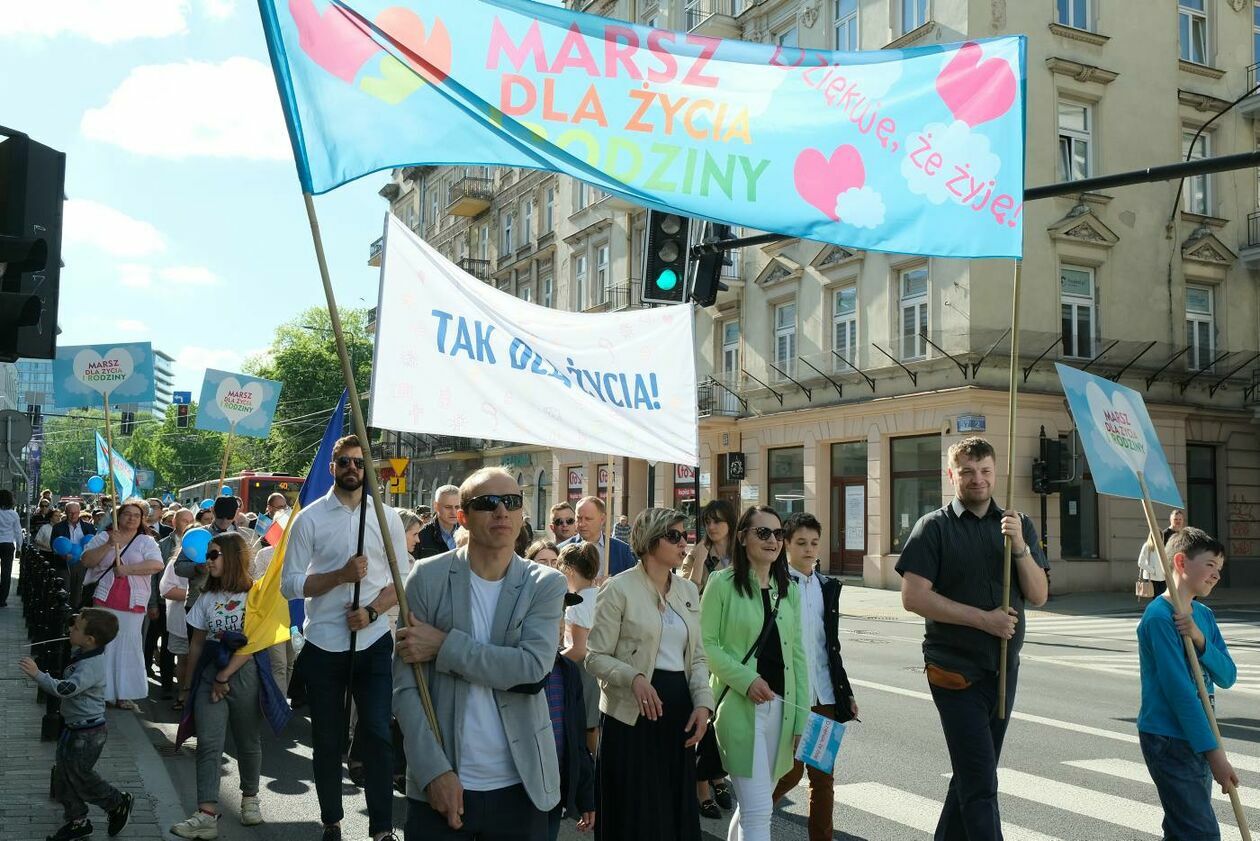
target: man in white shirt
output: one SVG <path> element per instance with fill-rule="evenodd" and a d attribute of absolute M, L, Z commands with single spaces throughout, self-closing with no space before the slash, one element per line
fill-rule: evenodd
<path fill-rule="evenodd" d="M 297 664 L 307 687 L 312 722 L 314 778 L 324 827 L 322 841 L 341 841 L 342 799 L 342 758 L 347 727 L 345 697 L 352 691 L 357 711 L 356 742 L 367 761 L 364 790 L 369 816 L 369 832 L 374 841 L 397 841 L 392 831 L 392 762 L 385 759 L 391 755 L 391 669 L 393 645 L 386 611 L 398 603 L 377 518 L 363 492 L 365 469 L 364 451 L 355 435 L 337 440 L 329 468 L 336 482 L 330 492 L 300 511 L 291 525 L 280 587 L 285 599 L 305 598 L 304 645 Z M 406 556 L 405 532 L 398 514 L 387 506 L 388 534 L 396 560 Z M 358 518 L 367 514 L 363 553 L 357 554 Z M 351 606 L 355 581 L 360 583 L 359 609 Z M 350 671 L 351 632 L 355 634 L 353 677 Z"/>
<path fill-rule="evenodd" d="M 544 841 L 548 833 L 547 813 L 560 801 L 558 757 L 544 689 L 555 659 L 566 581 L 559 572 L 516 556 L 513 548 L 523 520 L 523 499 L 517 481 L 501 468 L 484 468 L 471 475 L 460 488 L 459 524 L 468 531 L 468 546 L 418 562 L 408 578 L 406 596 L 412 619 L 411 627 L 398 631 L 394 707 L 407 753 L 408 839 L 514 839 Z M 441 737 L 440 745 L 421 706 L 411 664 L 422 663 Z"/>

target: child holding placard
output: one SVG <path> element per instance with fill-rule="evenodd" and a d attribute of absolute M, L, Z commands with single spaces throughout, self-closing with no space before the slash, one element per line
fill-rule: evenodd
<path fill-rule="evenodd" d="M 1151 600 L 1138 626 L 1141 685 L 1141 705 L 1137 721 L 1142 752 L 1165 813 L 1163 829 L 1167 838 L 1219 838 L 1219 826 L 1210 800 L 1213 779 L 1224 788 L 1228 782 L 1237 787 L 1238 778 L 1215 735 L 1200 700 L 1195 681 L 1187 664 L 1182 636 L 1191 639 L 1199 659 L 1210 699 L 1215 685 L 1226 689 L 1234 683 L 1237 672 L 1210 608 L 1195 599 L 1208 596 L 1218 582 L 1224 563 L 1224 546 L 1201 529 L 1186 528 L 1172 535 L 1166 547 L 1177 591 L 1191 606 L 1191 614 L 1178 613 L 1169 594 Z"/>

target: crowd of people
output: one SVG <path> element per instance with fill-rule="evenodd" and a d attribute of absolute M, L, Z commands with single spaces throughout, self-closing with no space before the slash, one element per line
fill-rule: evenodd
<path fill-rule="evenodd" d="M 81 610 L 70 633 L 75 657 L 57 680 L 24 659 L 22 669 L 60 697 L 69 736 L 58 749 L 58 790 L 67 823 L 50 841 L 90 836 L 87 803 L 105 809 L 111 837 L 126 827 L 132 799 L 96 776 L 92 768 L 105 741 L 105 705 L 135 709 L 156 666 L 163 696 L 183 715 L 177 739 L 196 738 L 196 811 L 170 829 L 178 838 L 217 839 L 223 749 L 229 731 L 236 748 L 243 825 L 264 823 L 258 797 L 264 726 L 279 733 L 303 699 L 312 725 L 312 771 L 324 841 L 342 839 L 344 774 L 362 787 L 372 841 L 396 841 L 392 801 L 396 787 L 407 797 L 406 839 L 556 839 L 565 819 L 604 841 L 699 841 L 701 818 L 731 813 L 728 841 L 768 841 L 774 806 L 809 773 L 809 841 L 833 838 L 833 775 L 796 757 L 811 715 L 847 723 L 860 715 L 839 642 L 841 582 L 819 568 L 823 526 L 813 514 L 711 501 L 698 512 L 700 540 L 690 544 L 685 513 L 652 507 L 610 525 L 604 500 L 593 496 L 552 506 L 548 535 L 534 533 L 525 517 L 521 487 L 504 469 L 484 468 L 436 491 L 431 510 L 385 509 L 384 529 L 364 495 L 365 456 L 357 438 L 347 435 L 333 447 L 331 491 L 304 508 L 288 526 L 279 585 L 283 597 L 303 606 L 300 635 L 268 646 L 251 645 L 245 633 L 250 590 L 269 568 L 275 552 L 234 497 L 222 496 L 203 512 L 147 500 L 101 501 L 88 519 L 79 503 L 39 505 L 33 543 L 53 554 L 78 540 L 82 555 L 63 558 Z M 1025 608 L 1046 601 L 1048 567 L 1030 520 L 994 502 L 995 453 L 985 440 L 971 437 L 951 447 L 948 466 L 955 498 L 914 525 L 899 560 L 904 607 L 926 618 L 925 672 L 953 769 L 936 833 L 939 841 L 1001 839 L 996 770 L 1016 691 Z M 1226 757 L 1193 715 L 1194 683 L 1175 669 L 1183 635 L 1193 641 L 1215 686 L 1231 685 L 1234 665 L 1206 606 L 1182 615 L 1168 603 L 1143 618 L 1141 744 L 1166 809 L 1170 837 L 1202 837 L 1211 815 L 1210 781 L 1236 780 Z M 1180 588 L 1197 597 L 1211 592 L 1223 563 L 1221 545 L 1197 529 L 1181 528 L 1168 542 Z M 997 602 L 1005 540 L 1015 561 L 1010 609 Z M 997 714 L 1001 641 L 1007 640 L 1005 715 Z M 0 562 L 4 556 L 11 498 L 0 491 Z M 277 493 L 267 502 L 267 521 L 283 516 L 289 501 Z M 186 551 L 199 522 L 209 534 L 200 551 Z M 393 556 L 406 586 L 398 593 L 388 557 Z M 1159 758 L 1176 754 L 1181 782 Z M 1186 790 L 1186 778 L 1207 780 L 1210 788 Z"/>

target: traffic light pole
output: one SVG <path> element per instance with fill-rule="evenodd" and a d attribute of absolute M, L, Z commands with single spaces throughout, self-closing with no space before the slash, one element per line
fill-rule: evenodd
<path fill-rule="evenodd" d="M 1165 165 L 1092 178 L 1045 185 L 1026 189 L 1023 196 L 1025 202 L 1060 196 L 1070 196 L 1112 188 L 1138 184 L 1180 179 L 1220 172 L 1260 166 L 1260 150 Z M 754 236 L 693 245 L 690 252 L 693 257 L 746 247 L 788 240 L 797 238 L 780 234 L 763 234 Z"/>

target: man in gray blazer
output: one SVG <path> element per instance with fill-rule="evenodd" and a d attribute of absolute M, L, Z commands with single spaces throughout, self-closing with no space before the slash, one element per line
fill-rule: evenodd
<path fill-rule="evenodd" d="M 397 632 L 393 709 L 403 734 L 408 762 L 406 839 L 515 839 L 544 841 L 547 836 L 547 813 L 559 803 L 560 781 L 556 747 L 544 687 L 555 660 L 566 584 L 562 574 L 514 555 L 514 544 L 524 516 L 520 486 L 508 472 L 489 467 L 473 473 L 461 486 L 459 520 L 470 536 L 466 547 L 417 562 L 409 575 L 405 591 L 413 626 Z M 424 714 L 412 670 L 412 663 L 421 663 L 441 732 L 439 743 Z"/>

